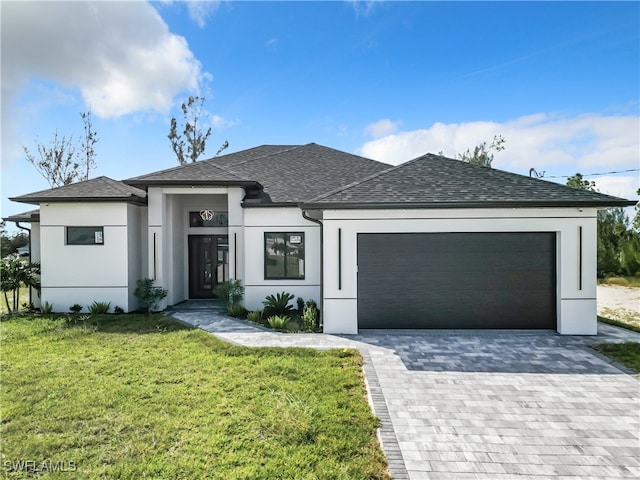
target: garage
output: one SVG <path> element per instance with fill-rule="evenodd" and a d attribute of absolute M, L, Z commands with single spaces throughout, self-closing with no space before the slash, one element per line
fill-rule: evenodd
<path fill-rule="evenodd" d="M 483 232 L 479 233 L 358 233 L 357 238 L 357 298 L 358 328 L 435 329 L 556 329 L 556 237 L 554 232 Z"/>

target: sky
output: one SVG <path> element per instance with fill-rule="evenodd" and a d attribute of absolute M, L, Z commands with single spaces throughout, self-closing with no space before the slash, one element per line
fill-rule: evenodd
<path fill-rule="evenodd" d="M 48 144 L 55 132 L 79 140 L 83 126 L 80 113 L 91 109 L 98 138 L 95 176 L 105 175 L 119 180 L 179 165 L 167 137 L 172 116 L 181 119 L 180 104 L 191 95 L 204 96 L 207 122 L 213 129 L 203 159 L 213 156 L 226 139 L 229 153 L 264 144 L 304 144 L 313 142 L 396 165 L 429 152 L 454 156 L 500 134 L 506 141 L 504 150 L 495 154 L 493 167 L 529 176 L 532 167 L 548 180 L 563 183 L 577 171 L 589 177 L 601 192 L 634 200 L 640 184 L 640 2 L 397 2 L 393 1 L 275 2 L 217 1 L 39 2 L 3 0 L 0 4 L 1 65 L 2 217 L 34 208 L 6 198 L 48 188 L 48 184 L 25 159 L 24 146 L 36 152 L 38 143 Z"/>

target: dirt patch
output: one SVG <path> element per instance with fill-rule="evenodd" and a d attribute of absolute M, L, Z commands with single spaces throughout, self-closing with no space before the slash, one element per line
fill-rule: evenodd
<path fill-rule="evenodd" d="M 640 313 L 640 288 L 634 288 L 618 286 L 600 285 L 597 288 L 597 302 L 598 310 L 605 308 L 614 309 L 620 308 L 633 311 Z"/>
<path fill-rule="evenodd" d="M 618 286 L 604 285 L 599 285 L 597 288 L 597 309 L 598 315 L 612 319 L 632 324 L 640 327 L 640 288 L 634 288 Z"/>

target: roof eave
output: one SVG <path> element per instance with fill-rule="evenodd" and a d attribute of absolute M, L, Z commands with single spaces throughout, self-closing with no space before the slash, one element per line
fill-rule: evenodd
<path fill-rule="evenodd" d="M 301 204 L 298 202 L 282 202 L 260 203 L 251 203 L 243 202 L 242 207 L 245 208 L 272 208 L 295 207 L 301 207 Z"/>
<path fill-rule="evenodd" d="M 299 204 L 300 208 L 314 210 L 345 210 L 352 209 L 356 210 L 369 209 L 431 209 L 454 208 L 560 208 L 564 207 L 575 208 L 600 208 L 623 207 L 634 206 L 638 202 L 625 200 L 600 201 L 564 201 L 560 202 L 546 201 L 495 201 L 473 202 L 447 202 L 413 203 L 381 202 L 377 203 L 355 202 L 338 202 L 332 203 L 312 202 Z"/>
<path fill-rule="evenodd" d="M 243 180 L 230 180 L 226 181 L 210 180 L 124 180 L 123 183 L 140 188 L 141 187 L 160 187 L 164 186 L 168 187 L 175 186 L 210 186 L 214 187 L 221 186 L 226 187 L 230 186 L 262 188 L 262 186 L 259 182 Z"/>
<path fill-rule="evenodd" d="M 8 199 L 17 202 L 35 205 L 39 205 L 43 203 L 67 203 L 90 202 L 100 203 L 105 202 L 122 202 L 140 205 L 147 205 L 147 198 L 137 197 L 138 196 L 122 197 L 108 197 L 104 198 L 96 197 L 83 197 L 80 196 L 76 197 L 12 197 Z"/>

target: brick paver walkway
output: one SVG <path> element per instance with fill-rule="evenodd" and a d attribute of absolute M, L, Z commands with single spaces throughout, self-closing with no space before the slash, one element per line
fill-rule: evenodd
<path fill-rule="evenodd" d="M 397 479 L 544 479 L 591 479 L 640 478 L 640 413 L 638 377 L 625 373 L 589 348 L 590 344 L 607 341 L 640 341 L 639 334 L 600 323 L 598 337 L 566 337 L 550 332 L 462 331 L 367 331 L 361 335 L 282 334 L 228 318 L 220 308 L 180 309 L 170 312 L 174 317 L 210 332 L 227 341 L 249 346 L 294 346 L 318 348 L 357 348 L 363 353 L 370 398 L 374 411 L 382 420 L 380 435 L 392 475 Z"/>

